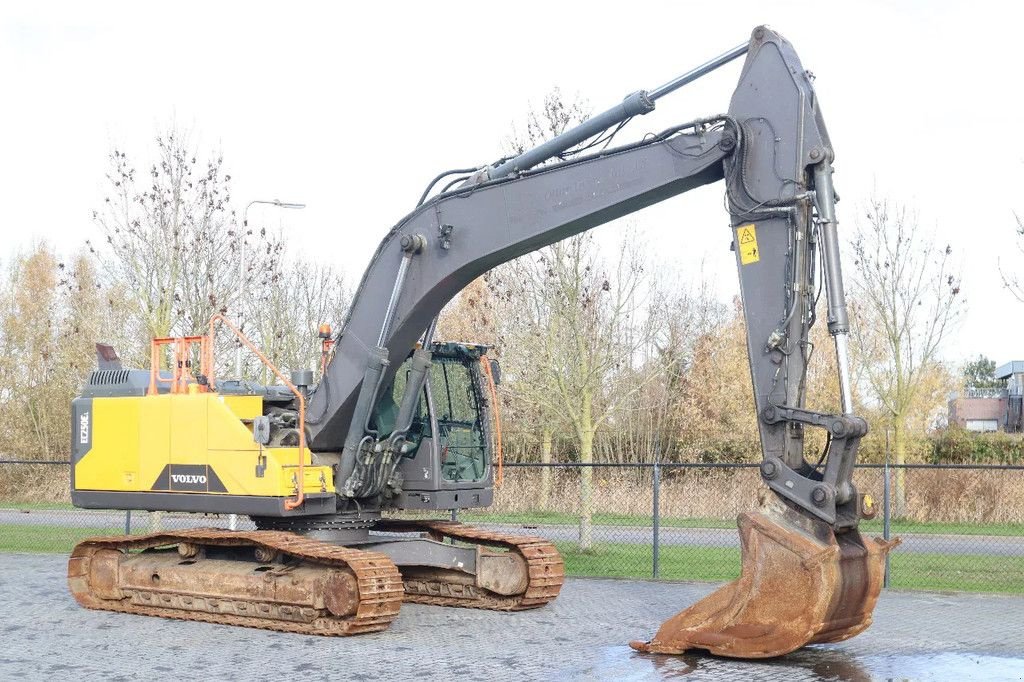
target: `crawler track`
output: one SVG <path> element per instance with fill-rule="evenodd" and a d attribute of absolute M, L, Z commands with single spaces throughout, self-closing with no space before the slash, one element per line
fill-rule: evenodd
<path fill-rule="evenodd" d="M 344 636 L 385 630 L 397 616 L 403 597 L 401 576 L 391 560 L 383 554 L 339 546 L 280 531 L 226 531 L 215 529 L 196 529 L 178 532 L 167 532 L 138 536 L 118 536 L 90 538 L 78 544 L 73 550 L 68 566 L 68 585 L 77 602 L 87 608 L 318 635 Z M 356 600 L 349 615 L 338 617 L 328 610 L 258 600 L 214 598 L 205 595 L 163 590 L 113 589 L 119 598 L 110 598 L 110 587 L 102 597 L 90 576 L 91 565 L 98 553 L 111 554 L 109 550 L 127 552 L 172 547 L 182 543 L 202 548 L 258 548 L 313 564 L 350 572 L 354 579 Z"/>
<path fill-rule="evenodd" d="M 510 596 L 498 595 L 459 581 L 416 577 L 405 579 L 405 602 L 443 606 L 512 611 L 541 607 L 557 597 L 564 581 L 564 563 L 555 546 L 549 541 L 533 536 L 512 536 L 445 521 L 386 520 L 375 524 L 375 530 L 391 532 L 424 532 L 436 539 L 446 539 L 516 552 L 526 560 L 529 582 L 521 594 Z"/>

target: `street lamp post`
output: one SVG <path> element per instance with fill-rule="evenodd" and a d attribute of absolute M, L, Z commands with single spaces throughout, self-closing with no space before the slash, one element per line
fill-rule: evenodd
<path fill-rule="evenodd" d="M 249 208 L 255 204 L 266 204 L 285 209 L 302 209 L 306 207 L 305 203 L 284 202 L 276 200 L 253 200 L 248 203 L 243 212 L 243 224 L 239 236 L 239 275 L 240 279 L 238 296 L 240 302 L 238 315 L 240 328 L 242 327 L 244 314 L 243 304 L 246 292 L 245 251 L 245 238 L 248 224 L 247 217 Z M 235 373 L 238 379 L 242 380 L 242 344 L 238 342 L 235 361 Z"/>
<path fill-rule="evenodd" d="M 248 223 L 247 216 L 249 208 L 255 204 L 266 204 L 286 209 L 302 209 L 306 207 L 304 203 L 284 202 L 276 200 L 253 200 L 248 203 L 243 212 L 243 224 L 239 236 L 239 274 L 240 278 L 239 287 L 239 301 L 244 302 L 246 290 L 245 255 L 245 239 Z M 236 350 L 235 367 L 235 373 L 240 382 L 242 378 L 242 345 L 239 339 Z M 229 530 L 236 530 L 238 518 L 236 514 L 229 514 Z M 239 328 L 243 325 L 244 306 L 240 302 L 239 309 Z"/>

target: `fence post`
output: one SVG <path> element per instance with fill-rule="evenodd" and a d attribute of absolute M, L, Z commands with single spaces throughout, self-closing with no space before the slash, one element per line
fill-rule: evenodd
<path fill-rule="evenodd" d="M 131 535 L 131 509 L 125 511 L 125 521 L 124 530 L 125 528 L 124 535 Z"/>
<path fill-rule="evenodd" d="M 652 483 L 653 489 L 652 522 L 652 571 L 654 580 L 659 578 L 659 546 L 660 506 L 659 502 L 660 482 L 660 468 L 658 460 L 654 459 Z"/>
<path fill-rule="evenodd" d="M 883 539 L 887 541 L 890 539 L 890 481 L 889 458 L 890 454 L 889 449 L 889 431 L 887 427 L 886 432 L 886 438 L 884 468 L 883 499 Z M 886 552 L 883 581 L 883 587 L 888 589 L 890 580 L 890 560 L 889 553 Z"/>

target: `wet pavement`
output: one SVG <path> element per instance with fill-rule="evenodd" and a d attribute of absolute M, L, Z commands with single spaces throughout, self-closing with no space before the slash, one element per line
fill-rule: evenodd
<path fill-rule="evenodd" d="M 0 679 L 179 679 L 186 676 L 208 679 L 290 678 L 308 680 L 644 680 L 1024 680 L 1024 597 L 1015 596 L 884 591 L 872 627 L 862 635 L 840 644 L 810 647 L 780 659 L 750 662 L 695 655 L 665 656 L 638 654 L 627 647 L 628 640 L 650 637 L 662 620 L 713 590 L 711 585 L 587 579 L 568 579 L 559 600 L 542 609 L 514 614 L 406 605 L 389 631 L 359 637 L 332 639 L 82 610 L 67 594 L 63 556 L 0 554 Z"/>

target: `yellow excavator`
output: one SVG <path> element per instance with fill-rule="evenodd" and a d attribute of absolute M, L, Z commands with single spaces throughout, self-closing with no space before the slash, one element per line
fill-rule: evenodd
<path fill-rule="evenodd" d="M 552 543 L 537 537 L 504 535 L 448 521 L 398 520 L 388 512 L 407 510 L 444 512 L 492 504 L 500 369 L 483 346 L 434 340 L 437 314 L 467 283 L 503 262 L 702 185 L 723 180 L 742 297 L 763 458 L 760 470 L 766 488 L 758 510 L 741 515 L 742 577 L 667 621 L 650 641 L 632 643 L 639 651 L 676 653 L 695 647 L 730 657 L 776 657 L 809 643 L 845 640 L 869 626 L 890 544 L 862 537 L 857 523 L 873 513 L 870 497 L 857 492 L 851 476 L 866 422 L 853 414 L 847 353 L 849 324 L 843 288 L 832 179 L 834 154 L 811 81 L 789 42 L 762 25 L 749 41 L 654 90 L 635 92 L 611 109 L 516 157 L 436 176 L 416 207 L 390 230 L 373 255 L 338 334 L 324 333 L 324 359 L 319 383 L 308 369 L 285 376 L 226 319 L 216 315 L 206 335 L 152 340 L 150 369 L 125 369 L 107 348 L 72 407 L 72 500 L 79 507 L 248 515 L 257 531 L 206 529 L 87 539 L 74 548 L 68 567 L 70 591 L 84 607 L 325 635 L 355 634 L 386 629 L 403 601 L 510 611 L 541 606 L 558 596 L 564 565 Z M 621 147 L 608 145 L 627 121 L 653 111 L 656 100 L 737 58 L 746 58 L 727 113 L 693 119 Z M 807 409 L 805 383 L 818 297 L 824 292 L 837 355 L 842 403 L 834 414 Z M 271 385 L 215 376 L 214 346 L 218 332 L 247 345 L 277 378 Z M 805 431 L 823 429 L 828 445 L 813 464 L 804 457 Z"/>

